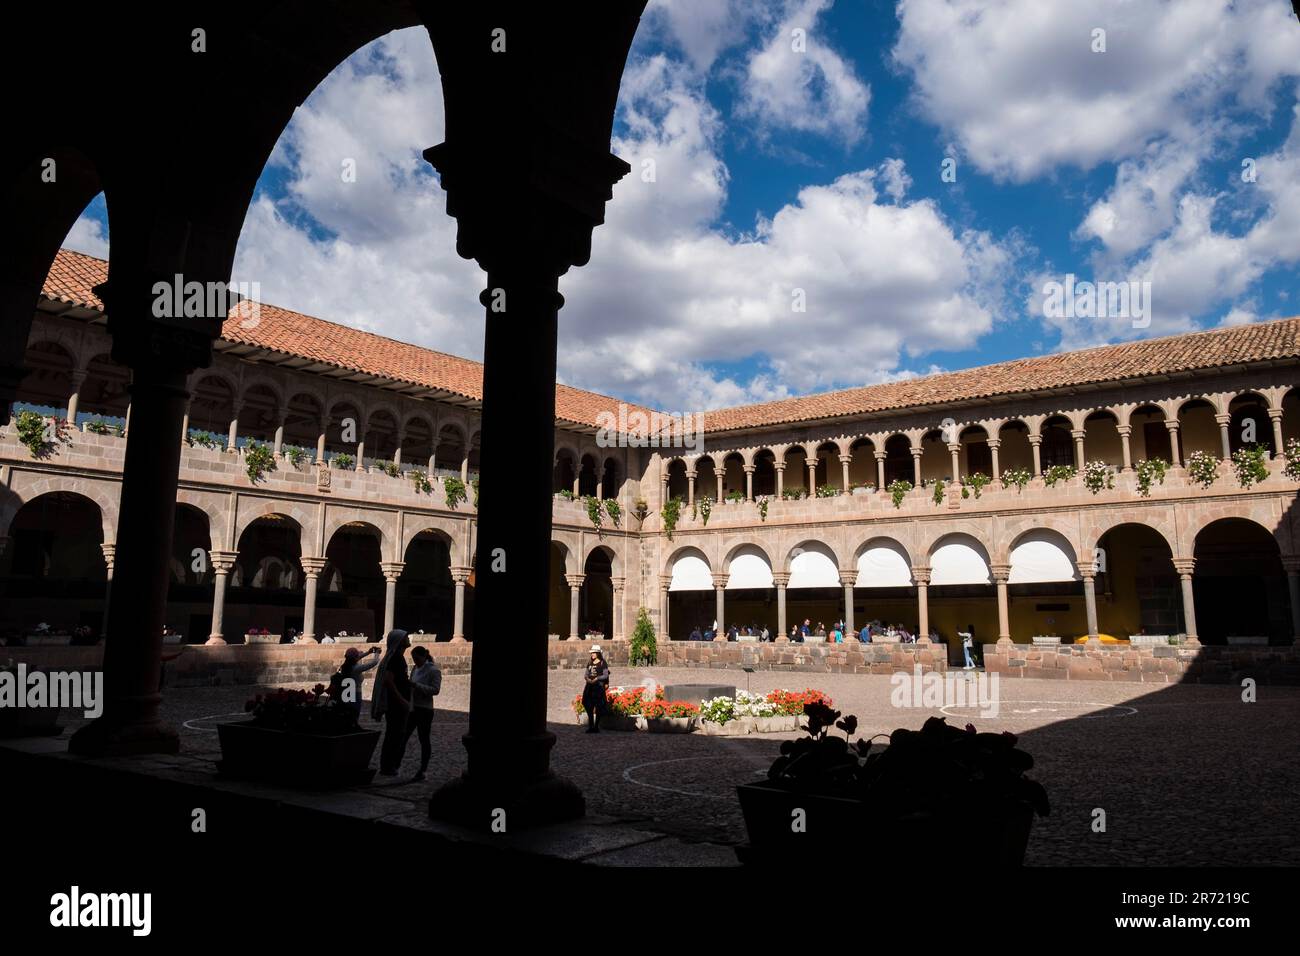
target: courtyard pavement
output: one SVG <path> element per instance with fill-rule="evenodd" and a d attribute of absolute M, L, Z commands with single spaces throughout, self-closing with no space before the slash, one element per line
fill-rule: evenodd
<path fill-rule="evenodd" d="M 969 709 L 948 708 L 949 723 L 1017 734 L 1037 763 L 1032 775 L 1046 786 L 1052 805 L 1051 817 L 1036 820 L 1029 845 L 1027 865 L 1300 865 L 1300 816 L 1295 811 L 1300 782 L 1300 688 L 1260 686 L 1257 703 L 1243 703 L 1241 688 L 1230 685 L 1150 685 L 1017 679 L 1000 681 L 1000 714 L 988 719 Z M 573 671 L 550 671 L 548 717 L 558 738 L 551 766 L 584 789 L 590 823 L 568 831 L 564 857 L 606 864 L 735 864 L 733 846 L 746 838 L 734 785 L 761 779 L 785 735 L 753 735 L 735 738 L 607 732 L 587 736 L 568 705 L 582 681 Z M 302 802 L 315 808 L 422 829 L 440 829 L 426 819 L 429 793 L 463 770 L 469 676 L 446 676 L 437 702 L 430 773 L 424 782 L 410 782 L 419 762 L 418 741 L 412 736 L 400 776 L 332 794 L 296 795 L 250 783 L 218 782 L 213 764 L 219 757 L 216 724 L 243 718 L 243 705 L 260 687 L 165 688 L 164 713 L 182 732 L 182 753 L 176 757 L 133 758 L 132 766 L 146 773 Z M 816 687 L 832 696 L 836 709 L 859 716 L 859 736 L 883 735 L 898 727 L 918 728 L 937 709 L 893 707 L 890 676 L 753 673 L 708 669 L 615 667 L 613 683 L 726 683 L 764 693 L 775 688 Z M 954 853 L 976 862 L 981 821 L 972 818 L 968 831 L 951 834 Z M 1094 832 L 1097 809 L 1105 812 L 1105 832 Z M 61 749 L 74 720 L 62 739 L 42 746 Z"/>

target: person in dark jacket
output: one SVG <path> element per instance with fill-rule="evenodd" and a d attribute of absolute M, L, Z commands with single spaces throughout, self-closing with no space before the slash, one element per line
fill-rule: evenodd
<path fill-rule="evenodd" d="M 606 693 L 609 683 L 609 669 L 599 645 L 593 645 L 591 649 L 591 657 L 585 672 L 585 683 L 582 696 L 582 703 L 588 719 L 587 733 L 598 733 L 599 719 L 606 707 Z"/>
<path fill-rule="evenodd" d="M 409 734 L 411 705 L 411 686 L 404 652 L 411 645 L 406 631 L 395 629 L 388 633 L 386 640 L 387 651 L 379 665 L 372 694 L 372 718 L 385 720 L 385 731 L 381 752 L 379 774 L 386 776 L 395 776 L 401 764 Z"/>

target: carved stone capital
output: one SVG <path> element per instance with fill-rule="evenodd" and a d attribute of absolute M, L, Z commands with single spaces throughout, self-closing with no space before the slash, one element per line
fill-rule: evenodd
<path fill-rule="evenodd" d="M 1010 564 L 991 564 L 990 571 L 996 585 L 997 584 L 1004 584 L 1008 581 L 1011 570 Z"/>
<path fill-rule="evenodd" d="M 450 568 L 450 574 L 454 584 L 463 585 L 467 584 L 472 572 L 472 568 L 460 566 Z"/>
<path fill-rule="evenodd" d="M 209 550 L 208 554 L 213 571 L 218 574 L 227 574 L 233 569 L 238 556 L 238 551 Z"/>
<path fill-rule="evenodd" d="M 386 581 L 395 583 L 400 576 L 405 566 L 405 562 L 381 562 L 380 567 Z"/>
<path fill-rule="evenodd" d="M 931 569 L 928 567 L 913 567 L 912 571 L 913 579 L 916 585 L 928 585 L 931 577 Z"/>
<path fill-rule="evenodd" d="M 580 589 L 585 579 L 585 574 L 581 573 L 575 573 L 573 574 L 566 574 L 565 578 L 570 588 L 574 590 Z"/>
<path fill-rule="evenodd" d="M 1191 576 L 1194 572 L 1196 562 L 1195 558 L 1189 557 L 1177 557 L 1173 559 L 1173 564 L 1177 573 L 1181 576 Z"/>
<path fill-rule="evenodd" d="M 774 585 L 778 588 L 784 588 L 788 585 L 791 575 L 789 572 L 777 572 L 772 574 Z"/>
<path fill-rule="evenodd" d="M 317 557 L 303 556 L 299 558 L 299 562 L 305 574 L 308 578 L 316 578 L 323 570 L 327 562 L 327 558 L 323 557 Z"/>
<path fill-rule="evenodd" d="M 725 588 L 729 579 L 729 574 L 723 573 L 712 573 L 712 580 L 715 588 Z"/>

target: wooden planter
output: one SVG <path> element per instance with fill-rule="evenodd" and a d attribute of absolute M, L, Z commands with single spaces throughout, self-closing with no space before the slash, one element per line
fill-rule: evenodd
<path fill-rule="evenodd" d="M 930 812 L 901 813 L 897 808 L 875 808 L 861 800 L 792 791 L 772 781 L 738 785 L 737 789 L 750 843 L 737 851 L 743 862 L 760 864 L 795 859 L 855 860 L 866 853 L 877 859 L 893 859 L 905 865 L 938 858 L 950 851 L 954 833 L 974 832 L 979 858 L 998 867 L 1022 866 L 1034 814 L 1030 805 L 1016 801 L 982 812 L 968 807 L 959 818 L 947 819 Z M 804 833 L 791 829 L 796 810 L 803 810 Z"/>
<path fill-rule="evenodd" d="M 691 733 L 694 728 L 695 718 L 691 717 L 673 718 L 645 718 L 646 728 L 650 733 Z"/>
<path fill-rule="evenodd" d="M 0 711 L 0 738 L 14 738 L 59 735 L 63 729 L 60 721 L 64 713 L 62 708 L 54 707 L 2 707 Z"/>
<path fill-rule="evenodd" d="M 217 768 L 224 775 L 277 782 L 304 788 L 323 788 L 353 786 L 368 783 L 375 774 L 369 763 L 381 735 L 379 731 L 362 730 L 338 735 L 307 734 L 259 727 L 251 721 L 217 725 L 222 756 Z"/>

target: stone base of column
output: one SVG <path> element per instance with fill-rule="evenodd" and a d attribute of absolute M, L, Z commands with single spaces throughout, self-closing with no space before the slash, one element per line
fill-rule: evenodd
<path fill-rule="evenodd" d="M 790 638 L 784 634 L 775 638 L 774 643 L 782 644 L 786 644 L 790 643 Z"/>
<path fill-rule="evenodd" d="M 931 645 L 934 643 L 928 636 L 924 635 L 916 638 L 916 643 L 919 644 Z"/>
<path fill-rule="evenodd" d="M 571 642 L 578 642 L 582 640 L 582 636 L 575 634 L 571 634 L 564 640 Z"/>
<path fill-rule="evenodd" d="M 1008 635 L 998 636 L 996 644 L 999 648 L 1004 647 L 1010 647 L 1013 643 L 1011 637 Z"/>
<path fill-rule="evenodd" d="M 214 634 L 209 636 L 205 644 L 210 646 L 227 645 L 227 642 L 222 635 Z"/>
<path fill-rule="evenodd" d="M 467 639 L 462 635 L 455 635 L 450 639 L 450 643 L 459 644 L 467 643 Z"/>
<path fill-rule="evenodd" d="M 297 638 L 297 643 L 304 644 L 315 644 L 320 642 L 317 639 L 314 634 L 300 634 Z"/>
<path fill-rule="evenodd" d="M 539 736 L 492 742 L 477 742 L 468 734 L 463 739 L 470 756 L 470 769 L 441 787 L 430 798 L 429 817 L 492 833 L 494 822 L 507 833 L 539 826 L 570 821 L 585 816 L 585 799 L 578 786 L 548 769 L 549 753 L 555 742 L 554 734 L 547 733 Z"/>
<path fill-rule="evenodd" d="M 107 713 L 78 729 L 69 740 L 68 753 L 86 757 L 123 756 L 153 753 L 174 754 L 179 752 L 179 736 L 175 729 L 158 718 L 135 719 L 120 713 Z M 155 695 L 153 707 L 162 700 L 160 695 Z M 120 708 L 123 702 L 116 700 L 115 705 Z"/>
<path fill-rule="evenodd" d="M 726 632 L 718 634 L 711 640 L 714 642 L 727 642 L 728 638 Z"/>
<path fill-rule="evenodd" d="M 1196 635 L 1187 635 L 1184 642 L 1185 646 L 1192 646 L 1197 647 L 1202 646 Z"/>

